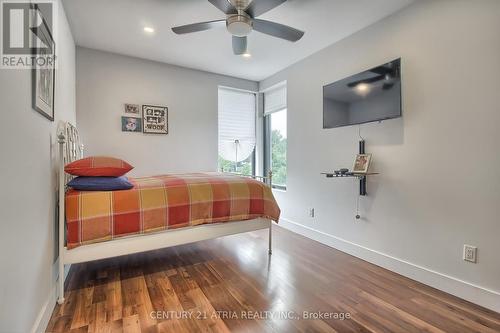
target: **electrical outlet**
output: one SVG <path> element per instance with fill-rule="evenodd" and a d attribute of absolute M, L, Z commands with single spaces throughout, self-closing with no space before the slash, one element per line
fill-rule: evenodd
<path fill-rule="evenodd" d="M 463 250 L 463 260 L 471 262 L 476 263 L 477 259 L 477 247 L 465 244 Z"/>
<path fill-rule="evenodd" d="M 310 208 L 309 211 L 309 216 L 312 218 L 314 218 L 315 214 L 315 210 L 314 208 Z"/>

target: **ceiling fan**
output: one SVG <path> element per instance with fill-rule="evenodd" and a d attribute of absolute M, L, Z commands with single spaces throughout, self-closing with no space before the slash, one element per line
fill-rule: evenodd
<path fill-rule="evenodd" d="M 302 38 L 304 32 L 294 28 L 274 22 L 259 19 L 255 18 L 265 13 L 287 1 L 288 0 L 207 0 L 213 5 L 226 14 L 226 18 L 224 19 L 197 23 L 174 27 L 172 31 L 177 34 L 183 34 L 207 30 L 214 28 L 225 26 L 232 35 L 232 41 L 233 51 L 235 55 L 241 55 L 247 53 L 247 36 L 254 30 L 275 37 L 295 42 Z"/>
<path fill-rule="evenodd" d="M 353 88 L 361 84 L 369 84 L 377 82 L 382 80 L 386 80 L 385 81 L 382 87 L 383 90 L 387 90 L 391 89 L 394 85 L 394 79 L 400 78 L 400 67 L 393 62 L 392 62 L 385 65 L 374 68 L 368 71 L 377 75 L 377 76 L 357 81 L 351 82 L 347 84 L 348 87 Z"/>

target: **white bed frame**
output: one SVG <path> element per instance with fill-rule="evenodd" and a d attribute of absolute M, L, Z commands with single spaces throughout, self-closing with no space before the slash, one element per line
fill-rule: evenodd
<path fill-rule="evenodd" d="M 65 245 L 65 205 L 64 201 L 67 182 L 72 178 L 64 172 L 64 165 L 83 157 L 83 148 L 76 127 L 68 123 L 62 123 L 58 130 L 59 156 L 59 189 L 58 193 L 59 213 L 59 267 L 58 290 L 58 304 L 64 304 L 64 269 L 65 265 L 85 262 L 158 249 L 210 239 L 235 234 L 264 229 L 269 229 L 268 254 L 272 255 L 272 220 L 261 218 L 244 221 L 211 224 L 168 230 L 162 232 L 125 237 L 103 242 L 80 246 L 69 251 Z M 272 184 L 272 172 L 266 177 L 253 176 L 268 184 Z"/>

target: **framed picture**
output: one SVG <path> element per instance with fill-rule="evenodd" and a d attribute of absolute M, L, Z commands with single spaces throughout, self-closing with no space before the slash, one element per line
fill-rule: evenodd
<path fill-rule="evenodd" d="M 142 132 L 142 119 L 137 117 L 133 117 L 123 116 L 121 118 L 121 123 L 122 131 L 125 132 Z"/>
<path fill-rule="evenodd" d="M 32 107 L 38 112 L 50 120 L 54 121 L 55 86 L 55 63 L 48 60 L 55 59 L 55 43 L 46 21 L 43 19 L 41 24 L 37 28 L 37 38 L 33 38 L 33 42 L 36 43 L 37 48 L 33 48 L 33 56 L 37 57 L 41 57 L 47 60 L 44 66 L 40 66 L 38 60 L 35 64 L 32 70 Z M 40 47 L 42 42 L 47 47 Z"/>
<path fill-rule="evenodd" d="M 125 104 L 125 113 L 128 113 L 140 115 L 140 106 L 136 104 Z"/>
<path fill-rule="evenodd" d="M 371 158 L 371 154 L 358 154 L 356 157 L 353 168 L 352 172 L 355 173 L 360 174 L 367 173 L 369 169 Z"/>
<path fill-rule="evenodd" d="M 168 134 L 168 108 L 163 106 L 144 105 L 142 106 L 143 116 L 143 132 L 153 134 Z"/>

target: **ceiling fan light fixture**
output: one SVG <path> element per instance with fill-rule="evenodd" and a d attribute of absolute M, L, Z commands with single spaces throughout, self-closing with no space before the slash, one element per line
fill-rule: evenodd
<path fill-rule="evenodd" d="M 237 14 L 239 15 L 233 15 L 228 17 L 226 23 L 227 29 L 233 36 L 242 37 L 248 36 L 252 30 L 252 19 L 248 16 Z"/>

